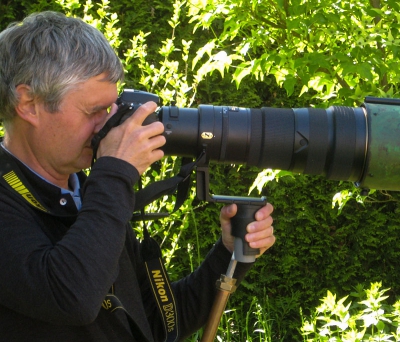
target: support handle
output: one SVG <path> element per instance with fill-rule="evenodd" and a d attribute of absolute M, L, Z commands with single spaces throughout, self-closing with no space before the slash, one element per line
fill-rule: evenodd
<path fill-rule="evenodd" d="M 254 262 L 256 257 L 260 252 L 258 248 L 251 248 L 245 238 L 247 231 L 246 229 L 247 225 L 255 220 L 255 215 L 258 210 L 266 204 L 265 198 L 256 203 L 252 202 L 244 203 L 237 204 L 237 212 L 235 216 L 231 219 L 232 229 L 231 235 L 235 237 L 234 254 L 236 260 L 245 263 L 249 263 Z"/>

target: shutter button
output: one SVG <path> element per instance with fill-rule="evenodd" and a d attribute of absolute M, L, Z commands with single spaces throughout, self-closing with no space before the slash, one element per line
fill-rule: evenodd
<path fill-rule="evenodd" d="M 67 200 L 65 198 L 61 198 L 60 201 L 60 205 L 64 206 L 65 205 L 67 204 Z"/>

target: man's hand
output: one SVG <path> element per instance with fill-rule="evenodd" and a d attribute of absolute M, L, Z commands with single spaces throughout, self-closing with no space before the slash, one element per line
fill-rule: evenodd
<path fill-rule="evenodd" d="M 161 122 L 154 122 L 145 126 L 142 125 L 147 116 L 154 112 L 157 108 L 157 104 L 153 102 L 147 102 L 139 107 L 133 114 L 120 125 L 112 129 L 101 142 L 98 149 L 97 155 L 98 159 L 102 156 L 112 156 L 126 161 L 134 166 L 141 175 L 152 163 L 159 160 L 164 156 L 164 152 L 160 148 L 165 144 L 166 140 L 162 134 L 165 128 Z M 115 113 L 115 108 L 112 109 L 111 115 Z"/>
<path fill-rule="evenodd" d="M 275 243 L 275 237 L 273 234 L 273 225 L 272 227 L 273 220 L 271 216 L 274 207 L 268 202 L 265 206 L 258 210 L 255 216 L 255 220 L 246 227 L 247 233 L 245 237 L 246 240 L 252 248 L 260 248 L 260 256 Z M 236 214 L 237 210 L 236 204 L 232 204 L 223 207 L 221 210 L 220 219 L 222 231 L 222 240 L 225 246 L 230 252 L 234 252 L 234 238 L 231 234 L 231 224 L 230 219 Z"/>

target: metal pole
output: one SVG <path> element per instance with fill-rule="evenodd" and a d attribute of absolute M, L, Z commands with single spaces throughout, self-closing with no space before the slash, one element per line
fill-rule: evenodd
<path fill-rule="evenodd" d="M 216 282 L 216 286 L 218 290 L 206 325 L 200 342 L 213 342 L 215 338 L 220 321 L 230 295 L 232 293 L 237 289 L 235 285 L 236 281 L 233 277 L 234 272 L 237 262 L 234 258 L 234 253 L 233 255 L 226 274 L 221 275 L 220 279 Z"/>

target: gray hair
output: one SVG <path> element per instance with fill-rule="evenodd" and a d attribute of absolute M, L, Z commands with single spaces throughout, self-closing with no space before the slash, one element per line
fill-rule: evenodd
<path fill-rule="evenodd" d="M 0 35 L 0 117 L 7 125 L 15 115 L 15 108 L 18 102 L 16 87 L 22 83 L 30 86 L 32 96 L 41 101 L 49 112 L 57 112 L 61 101 L 67 92 L 86 80 L 103 73 L 107 74 L 107 81 L 115 83 L 123 79 L 123 67 L 118 57 L 102 33 L 82 20 L 77 18 L 67 17 L 63 14 L 49 11 L 30 15 L 21 22 L 9 25 Z"/>

